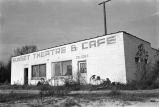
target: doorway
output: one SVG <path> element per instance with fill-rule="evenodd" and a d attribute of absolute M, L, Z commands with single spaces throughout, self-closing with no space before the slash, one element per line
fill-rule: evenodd
<path fill-rule="evenodd" d="M 28 68 L 24 68 L 24 85 L 28 85 Z"/>
<path fill-rule="evenodd" d="M 79 78 L 81 84 L 87 84 L 87 65 L 86 60 L 82 61 L 79 61 L 78 64 Z"/>

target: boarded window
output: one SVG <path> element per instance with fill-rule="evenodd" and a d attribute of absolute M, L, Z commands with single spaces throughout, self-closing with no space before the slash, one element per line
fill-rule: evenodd
<path fill-rule="evenodd" d="M 72 61 L 63 61 L 61 62 L 56 62 L 52 64 L 53 68 L 53 73 L 54 71 L 53 76 L 71 76 L 72 74 Z"/>
<path fill-rule="evenodd" d="M 46 76 L 46 64 L 42 64 L 38 65 L 33 65 L 32 68 L 32 79 L 36 79 L 45 78 Z"/>

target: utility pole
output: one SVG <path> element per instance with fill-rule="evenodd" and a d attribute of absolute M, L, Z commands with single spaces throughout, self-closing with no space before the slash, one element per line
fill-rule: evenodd
<path fill-rule="evenodd" d="M 104 1 L 98 4 L 99 5 L 103 5 L 104 18 L 104 25 L 105 31 L 105 35 L 107 35 L 107 28 L 106 15 L 106 6 L 105 6 L 107 2 L 112 1 L 110 0 L 106 0 L 108 1 Z"/>

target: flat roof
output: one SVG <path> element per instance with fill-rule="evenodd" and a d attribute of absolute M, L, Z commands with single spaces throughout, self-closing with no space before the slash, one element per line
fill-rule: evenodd
<path fill-rule="evenodd" d="M 71 44 L 83 41 L 93 39 L 100 37 L 103 37 L 109 35 L 120 33 L 125 33 L 136 38 L 141 40 L 150 44 L 150 42 L 144 40 L 131 34 L 126 32 L 127 31 L 117 31 L 119 32 L 112 33 L 105 35 L 98 36 L 94 37 L 81 40 L 79 40 L 77 41 L 64 44 L 54 46 L 49 48 L 38 50 L 34 52 L 29 53 L 21 55 L 13 56 L 11 57 L 16 57 L 25 55 L 37 52 L 49 49 L 54 48 L 56 48 L 62 46 Z"/>

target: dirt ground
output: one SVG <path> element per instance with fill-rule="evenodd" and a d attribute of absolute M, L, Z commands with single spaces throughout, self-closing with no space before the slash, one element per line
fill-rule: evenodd
<path fill-rule="evenodd" d="M 26 99 L 14 101 L 12 101 L 5 103 L 0 103 L 0 107 L 159 107 L 159 98 L 155 97 L 157 98 L 145 98 L 141 100 L 142 99 L 133 99 L 132 101 L 126 100 L 122 98 L 111 97 L 107 97 L 106 95 L 97 96 L 96 98 L 96 95 L 90 96 L 92 95 L 86 95 L 82 96 L 79 95 L 75 96 L 69 96 L 51 97 L 47 97 L 39 98 L 41 97 L 30 99 Z"/>

